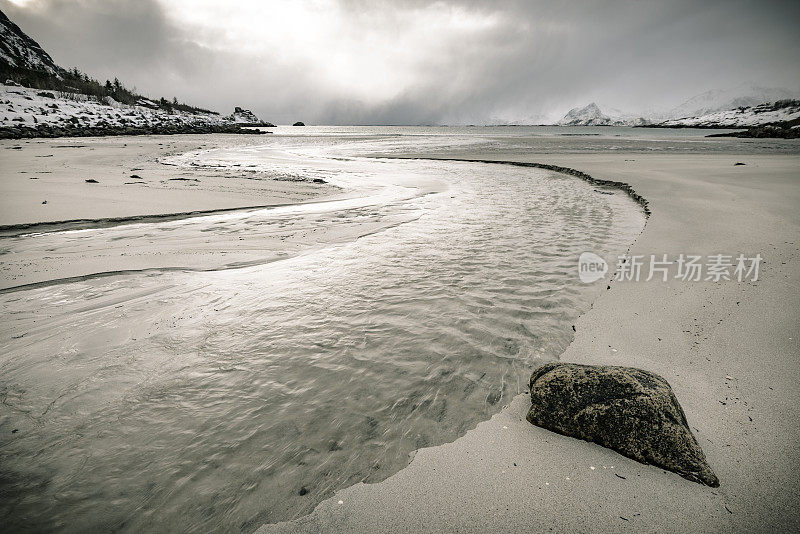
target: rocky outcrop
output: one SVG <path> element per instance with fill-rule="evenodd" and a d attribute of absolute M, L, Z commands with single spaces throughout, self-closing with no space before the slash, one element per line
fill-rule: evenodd
<path fill-rule="evenodd" d="M 240 126 L 259 127 L 274 127 L 275 125 L 260 119 L 251 111 L 236 106 L 233 114 L 225 118 L 233 123 Z"/>
<path fill-rule="evenodd" d="M 635 368 L 614 366 L 595 366 L 553 362 L 541 366 L 532 373 L 530 384 L 532 406 L 526 419 L 533 424 L 561 434 L 599 444 L 645 464 L 652 464 L 674 472 L 690 480 L 717 488 L 719 482 L 706 460 L 704 453 L 689 428 L 683 411 L 666 380 L 656 374 Z"/>
<path fill-rule="evenodd" d="M 304 126 L 306 125 L 302 122 L 300 121 L 293 123 L 293 126 Z"/>

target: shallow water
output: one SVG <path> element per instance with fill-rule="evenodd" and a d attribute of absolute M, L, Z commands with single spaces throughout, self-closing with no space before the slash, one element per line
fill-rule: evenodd
<path fill-rule="evenodd" d="M 602 287 L 582 285 L 577 279 L 577 255 L 588 250 L 609 256 L 624 252 L 644 225 L 640 207 L 618 190 L 608 196 L 578 179 L 531 168 L 452 162 L 375 160 L 350 157 L 346 153 L 386 147 L 381 140 L 348 143 L 317 141 L 265 141 L 265 147 L 199 152 L 169 163 L 249 167 L 260 179 L 293 173 L 304 178 L 318 176 L 359 194 L 335 203 L 19 238 L 7 247 L 30 247 L 38 237 L 50 248 L 90 248 L 117 239 L 138 247 L 154 239 L 182 242 L 198 236 L 225 250 L 241 232 L 255 239 L 285 225 L 313 229 L 313 221 L 339 219 L 345 224 L 373 223 L 359 239 L 325 241 L 268 263 L 211 271 L 151 271 L 63 283 L 0 294 L 4 312 L 0 336 L 0 515 L 7 528 L 28 530 L 197 531 L 249 532 L 266 522 L 285 520 L 306 513 L 336 489 L 361 481 L 376 482 L 404 467 L 414 449 L 450 441 L 498 411 L 510 397 L 523 391 L 533 363 L 557 357 L 571 340 L 571 325 Z"/>

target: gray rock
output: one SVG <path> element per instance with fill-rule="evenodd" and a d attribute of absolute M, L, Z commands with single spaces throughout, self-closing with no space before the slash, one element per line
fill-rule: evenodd
<path fill-rule="evenodd" d="M 533 424 L 558 433 L 596 443 L 643 463 L 655 465 L 674 472 L 690 480 L 713 487 L 719 486 L 719 481 L 708 464 L 701 448 L 689 428 L 683 411 L 667 381 L 654 373 L 630 367 L 582 365 L 558 362 L 541 365 L 532 373 L 530 384 L 532 405 L 526 419 Z"/>

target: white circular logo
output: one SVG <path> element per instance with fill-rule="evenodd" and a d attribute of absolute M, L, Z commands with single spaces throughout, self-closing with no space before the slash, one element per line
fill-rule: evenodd
<path fill-rule="evenodd" d="M 578 267 L 579 277 L 582 283 L 591 283 L 603 278 L 608 271 L 608 264 L 603 258 L 592 252 L 584 252 L 579 256 Z"/>

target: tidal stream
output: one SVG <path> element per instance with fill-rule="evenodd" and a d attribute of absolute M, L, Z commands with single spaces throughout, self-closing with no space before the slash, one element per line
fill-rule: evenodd
<path fill-rule="evenodd" d="M 382 480 L 406 465 L 413 450 L 454 440 L 525 390 L 527 377 L 537 361 L 557 358 L 573 337 L 571 326 L 602 288 L 579 283 L 576 257 L 586 250 L 610 257 L 624 252 L 644 226 L 641 208 L 621 191 L 599 189 L 576 178 L 542 170 L 490 164 L 346 157 L 307 147 L 297 150 L 250 147 L 239 150 L 195 152 L 168 162 L 179 165 L 242 165 L 265 179 L 271 173 L 323 178 L 352 193 L 336 201 L 167 221 L 2 238 L 2 256 L 20 252 L 40 258 L 56 251 L 76 257 L 113 246 L 137 250 L 170 248 L 234 253 L 243 241 L 250 245 L 250 261 L 269 249 L 269 260 L 238 263 L 200 260 L 190 269 L 164 269 L 163 261 L 141 271 L 88 277 L 0 293 L 0 519 L 8 530 L 113 531 L 251 532 L 263 523 L 290 519 L 308 512 L 340 487 Z M 280 236 L 294 236 L 282 251 Z"/>

